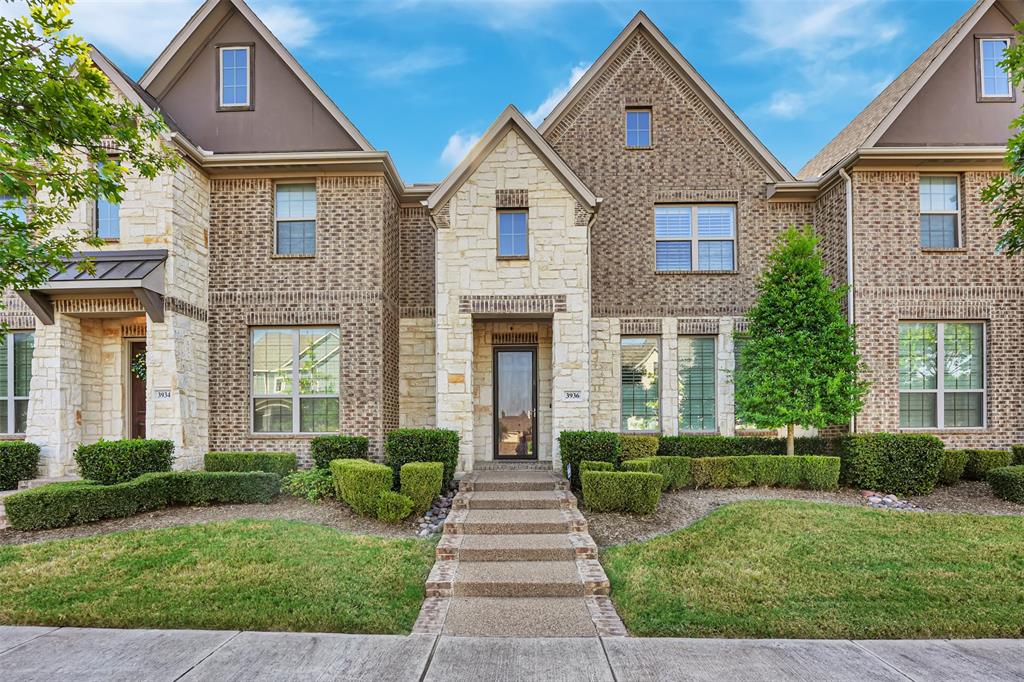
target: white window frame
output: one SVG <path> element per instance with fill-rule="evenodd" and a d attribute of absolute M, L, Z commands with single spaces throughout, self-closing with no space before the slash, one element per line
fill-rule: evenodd
<path fill-rule="evenodd" d="M 899 319 L 897 330 L 897 363 L 899 358 L 899 325 L 908 324 L 936 324 L 936 389 L 903 389 L 898 386 L 899 379 L 897 374 L 898 394 L 936 394 L 936 427 L 909 427 L 899 426 L 900 431 L 975 431 L 987 429 L 988 368 L 989 358 L 987 334 L 988 330 L 988 322 L 977 320 L 923 320 Z M 946 324 L 963 324 L 982 325 L 982 389 L 944 389 L 945 363 L 944 334 Z M 958 426 L 946 427 L 944 415 L 944 397 L 945 393 L 982 393 L 981 425 L 977 426 Z M 897 424 L 899 419 L 897 400 Z"/>
<path fill-rule="evenodd" d="M 626 108 L 625 118 L 624 116 L 626 134 L 625 137 L 625 146 L 629 149 L 648 149 L 653 147 L 653 108 L 649 106 L 631 106 Z M 645 113 L 648 115 L 647 138 L 647 143 L 634 145 L 629 144 L 629 115 L 632 113 Z"/>
<path fill-rule="evenodd" d="M 311 257 L 316 255 L 318 241 L 317 236 L 318 228 L 316 212 L 319 195 L 316 180 L 289 180 L 274 183 L 274 255 L 288 257 Z M 300 217 L 278 218 L 278 188 L 286 185 L 312 185 L 314 190 L 314 215 L 310 217 Z M 308 253 L 290 254 L 284 254 L 279 251 L 279 227 L 282 222 L 314 222 L 314 236 L 313 251 Z"/>
<path fill-rule="evenodd" d="M 341 336 L 339 327 L 328 325 L 306 325 L 304 326 L 270 326 L 249 327 L 249 375 L 248 379 L 250 416 L 249 425 L 250 435 L 260 437 L 309 436 L 338 434 L 340 430 L 341 412 L 340 396 L 341 388 L 341 377 L 339 371 L 338 384 L 338 394 L 301 394 L 300 389 L 300 363 L 298 362 L 300 350 L 300 335 L 303 330 L 320 329 L 334 329 L 338 331 L 339 339 L 339 367 L 341 363 Z M 255 367 L 254 338 L 257 331 L 289 332 L 292 338 L 292 390 L 290 394 L 257 394 L 254 389 L 253 382 Z M 301 432 L 300 399 L 316 399 L 314 398 L 328 399 L 333 398 L 339 401 L 339 430 L 322 432 Z M 292 431 L 255 431 L 255 402 L 260 399 L 292 399 Z"/>
<path fill-rule="evenodd" d="M 1014 97 L 1013 86 L 1009 79 L 1009 75 L 1007 73 L 1007 92 L 993 93 L 987 92 L 985 88 L 985 71 L 984 48 L 986 43 L 998 42 L 1003 44 L 1005 50 L 1009 49 L 1011 42 L 1010 37 L 987 37 L 978 39 L 978 54 L 979 86 L 982 99 L 1006 99 Z M 996 63 L 995 68 L 999 68 Z"/>
<path fill-rule="evenodd" d="M 218 47 L 218 98 L 219 106 L 226 109 L 237 108 L 247 108 L 251 106 L 252 98 L 251 90 L 253 81 L 252 72 L 252 51 L 250 45 L 224 45 Z M 235 102 L 229 104 L 224 102 L 224 66 L 223 55 L 226 50 L 244 50 L 246 57 L 246 98 L 244 103 Z"/>
<path fill-rule="evenodd" d="M 677 336 L 677 369 L 676 373 L 677 405 L 677 426 L 679 434 L 715 434 L 719 432 L 719 420 L 721 413 L 719 397 L 720 391 L 720 374 L 718 364 L 718 354 L 719 336 L 708 334 L 689 334 Z M 679 393 L 680 369 L 679 357 L 683 339 L 707 339 L 712 341 L 714 350 L 712 359 L 714 374 L 714 398 L 715 410 L 712 428 L 699 430 L 693 429 L 684 429 L 682 425 L 683 415 L 683 396 Z"/>
<path fill-rule="evenodd" d="M 737 205 L 729 203 L 712 203 L 686 204 L 660 203 L 655 205 L 655 273 L 725 273 L 736 272 L 738 268 L 738 216 Z M 731 237 L 699 237 L 698 216 L 699 208 L 728 208 L 732 211 L 733 223 L 732 227 L 733 232 Z M 690 229 L 692 234 L 688 237 L 657 237 L 657 212 L 658 208 L 689 208 L 691 212 Z M 732 242 L 732 253 L 733 267 L 729 270 L 700 270 L 699 265 L 699 243 L 702 241 L 718 242 L 727 241 Z M 691 242 L 691 266 L 689 270 L 669 269 L 658 269 L 657 262 L 657 246 L 658 242 Z"/>
<path fill-rule="evenodd" d="M 31 395 L 31 379 L 32 369 L 30 364 L 30 375 L 29 379 L 30 385 L 29 396 L 18 397 L 14 395 L 15 389 L 15 347 L 14 338 L 15 334 L 34 334 L 34 330 L 21 330 L 9 330 L 5 336 L 6 344 L 4 350 L 6 357 L 8 371 L 6 391 L 6 395 L 0 398 L 7 406 L 7 420 L 6 429 L 0 436 L 6 437 L 15 436 L 24 436 L 25 432 L 15 431 L 16 416 L 15 406 L 17 402 L 29 402 Z M 33 357 L 34 355 L 34 338 L 33 340 Z"/>
<path fill-rule="evenodd" d="M 961 177 L 956 174 L 923 173 L 919 177 L 919 184 L 918 201 L 919 207 L 918 238 L 920 249 L 962 248 L 963 240 L 961 221 L 962 202 L 961 189 Z M 952 179 L 956 188 L 956 198 L 957 208 L 953 210 L 931 210 L 925 211 L 921 206 L 920 179 L 927 178 L 945 178 Z M 956 242 L 953 247 L 943 247 L 927 246 L 921 243 L 920 228 L 920 217 L 928 215 L 954 215 L 954 234 Z"/>

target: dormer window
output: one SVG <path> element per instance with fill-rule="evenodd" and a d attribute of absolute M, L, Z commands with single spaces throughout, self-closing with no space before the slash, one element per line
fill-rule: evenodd
<path fill-rule="evenodd" d="M 252 109 L 252 75 L 251 60 L 252 50 L 251 46 L 242 45 L 218 47 L 219 63 L 218 73 L 219 87 L 219 105 L 221 109 Z"/>
<path fill-rule="evenodd" d="M 1004 54 L 1010 45 L 1010 36 L 995 36 L 976 39 L 977 53 L 977 75 L 978 101 L 1014 101 L 1014 93 L 1007 73 L 999 64 L 1004 58 Z"/>

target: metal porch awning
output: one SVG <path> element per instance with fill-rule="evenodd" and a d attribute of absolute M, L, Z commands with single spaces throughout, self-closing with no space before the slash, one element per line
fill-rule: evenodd
<path fill-rule="evenodd" d="M 163 249 L 148 250 L 85 252 L 75 253 L 63 269 L 55 269 L 42 286 L 16 292 L 41 322 L 48 325 L 54 323 L 54 307 L 50 296 L 56 295 L 131 293 L 138 299 L 150 319 L 155 322 L 164 322 L 163 304 L 165 264 L 168 252 Z M 80 268 L 79 264 L 85 261 L 91 261 L 95 271 L 90 273 Z"/>

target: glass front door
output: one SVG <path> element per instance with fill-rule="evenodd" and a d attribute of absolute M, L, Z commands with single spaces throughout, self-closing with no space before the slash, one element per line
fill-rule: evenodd
<path fill-rule="evenodd" d="M 537 421 L 536 398 L 536 348 L 501 348 L 494 351 L 495 406 L 495 459 L 537 459 L 536 425 Z"/>

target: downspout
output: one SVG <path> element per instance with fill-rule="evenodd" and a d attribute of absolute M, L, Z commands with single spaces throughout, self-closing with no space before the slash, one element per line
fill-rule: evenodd
<path fill-rule="evenodd" d="M 592 348 L 593 334 L 593 308 L 592 271 L 592 254 L 591 237 L 592 229 L 597 221 L 603 198 L 597 196 L 594 210 L 587 224 L 587 291 L 588 313 L 587 317 L 588 323 L 587 335 L 588 363 L 588 395 L 592 408 L 593 400 L 593 352 Z M 593 410 L 589 408 L 587 429 L 592 428 L 592 418 Z"/>
<path fill-rule="evenodd" d="M 847 296 L 848 322 L 851 326 L 855 324 L 854 297 L 854 266 L 853 257 L 854 253 L 853 244 L 854 235 L 853 224 L 853 196 L 852 179 L 845 169 L 840 167 L 838 172 L 845 184 L 846 236 Z M 856 434 L 856 415 L 850 418 L 849 431 Z"/>

